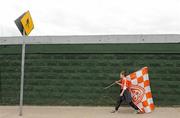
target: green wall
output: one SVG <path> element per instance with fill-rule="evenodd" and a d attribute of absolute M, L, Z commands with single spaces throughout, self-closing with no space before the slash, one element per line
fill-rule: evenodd
<path fill-rule="evenodd" d="M 91 44 L 85 45 L 27 45 L 26 48 L 25 77 L 24 96 L 24 104 L 29 105 L 92 105 L 105 106 L 114 105 L 116 99 L 119 94 L 119 87 L 115 86 L 107 90 L 103 90 L 104 87 L 109 84 L 118 79 L 119 72 L 124 69 L 129 73 L 139 69 L 145 66 L 149 67 L 150 82 L 155 104 L 163 106 L 180 105 L 180 44 Z M 18 105 L 19 100 L 21 57 L 21 45 L 15 45 L 13 46 L 0 46 L 0 105 Z"/>

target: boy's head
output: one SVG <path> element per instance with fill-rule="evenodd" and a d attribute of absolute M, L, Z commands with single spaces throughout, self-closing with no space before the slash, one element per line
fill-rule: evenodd
<path fill-rule="evenodd" d="M 121 71 L 120 74 L 120 78 L 122 78 L 126 76 L 126 72 L 125 71 Z"/>

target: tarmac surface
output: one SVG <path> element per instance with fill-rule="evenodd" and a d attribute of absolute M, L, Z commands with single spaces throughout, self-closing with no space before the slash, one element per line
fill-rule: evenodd
<path fill-rule="evenodd" d="M 119 111 L 115 113 L 109 113 L 115 108 L 111 107 L 92 107 L 70 106 L 24 106 L 23 109 L 23 116 L 19 116 L 19 107 L 17 106 L 0 106 L 0 118 L 180 118 L 180 107 L 156 107 L 154 111 L 152 113 L 144 114 L 136 114 L 136 113 L 132 108 L 128 107 L 120 107 Z"/>

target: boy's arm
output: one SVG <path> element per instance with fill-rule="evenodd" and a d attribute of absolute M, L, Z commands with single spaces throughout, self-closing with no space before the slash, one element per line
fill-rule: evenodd
<path fill-rule="evenodd" d="M 120 96 L 123 96 L 124 92 L 126 89 L 123 89 L 121 93 L 120 92 Z"/>
<path fill-rule="evenodd" d="M 123 89 L 120 95 L 121 96 L 123 96 L 124 92 L 127 88 L 126 86 L 126 82 L 127 80 L 125 78 L 125 84 L 123 85 Z"/>

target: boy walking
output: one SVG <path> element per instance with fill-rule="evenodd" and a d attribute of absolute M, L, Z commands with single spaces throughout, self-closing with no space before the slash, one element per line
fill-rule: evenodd
<path fill-rule="evenodd" d="M 140 112 L 139 108 L 132 102 L 132 100 L 131 94 L 128 89 L 129 84 L 128 86 L 129 82 L 128 84 L 125 71 L 122 71 L 120 74 L 120 80 L 116 81 L 116 84 L 120 85 L 121 89 L 120 92 L 120 96 L 118 96 L 118 98 L 117 102 L 115 106 L 115 110 L 114 110 L 110 113 L 116 113 L 114 112 L 118 111 L 119 108 L 122 102 L 124 101 L 130 105 L 130 106 L 136 110 L 138 110 L 138 113 L 140 113 Z"/>

